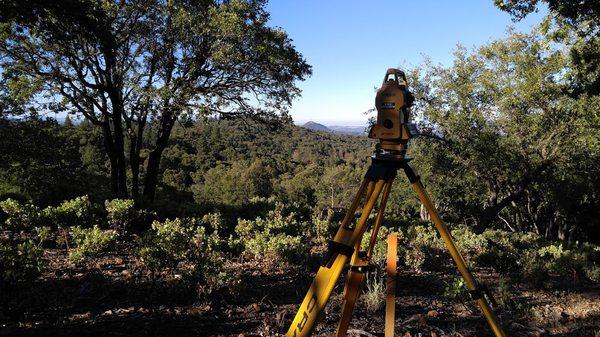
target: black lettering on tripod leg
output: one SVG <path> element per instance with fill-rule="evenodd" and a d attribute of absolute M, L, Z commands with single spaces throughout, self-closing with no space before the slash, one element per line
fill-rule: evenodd
<path fill-rule="evenodd" d="M 299 329 L 295 330 L 294 331 L 294 335 L 292 336 L 296 336 L 298 331 L 302 331 L 304 328 L 308 320 L 308 314 L 312 312 L 316 306 L 317 302 L 317 299 L 316 294 L 313 294 L 309 301 L 307 305 L 307 309 L 303 312 L 303 316 L 302 320 L 298 323 L 297 328 Z"/>
<path fill-rule="evenodd" d="M 303 317 L 301 321 L 297 325 L 300 331 L 302 331 L 307 322 L 308 318 L 308 315 L 306 311 L 304 312 L 303 313 Z"/>
<path fill-rule="evenodd" d="M 307 306 L 307 309 L 310 314 L 316 306 L 317 302 L 317 299 L 315 294 L 313 294 L 313 295 Z"/>

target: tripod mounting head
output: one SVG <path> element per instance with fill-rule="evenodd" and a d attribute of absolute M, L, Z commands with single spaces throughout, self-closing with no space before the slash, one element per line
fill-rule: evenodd
<path fill-rule="evenodd" d="M 406 76 L 404 72 L 398 69 L 390 68 L 386 72 L 381 88 L 377 92 L 375 100 L 375 104 L 377 111 L 377 118 L 375 123 L 369 132 L 369 138 L 377 139 L 381 140 L 378 146 L 378 150 L 389 151 L 403 156 L 406 151 L 406 147 L 409 139 L 415 134 L 413 125 L 410 122 L 410 108 L 414 101 L 414 95 L 408 90 Z"/>

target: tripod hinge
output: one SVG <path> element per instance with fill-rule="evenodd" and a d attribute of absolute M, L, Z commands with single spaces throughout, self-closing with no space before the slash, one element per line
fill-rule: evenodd
<path fill-rule="evenodd" d="M 331 240 L 328 243 L 328 248 L 326 253 L 321 263 L 322 266 L 329 266 L 332 260 L 335 255 L 340 254 L 344 255 L 350 258 L 354 252 L 354 247 L 335 241 Z"/>
<path fill-rule="evenodd" d="M 487 285 L 483 284 L 483 285 L 477 282 L 476 284 L 476 288 L 468 291 L 470 296 L 472 300 L 478 300 L 484 298 L 484 296 L 487 297 L 493 306 L 497 306 L 497 302 L 493 296 Z"/>

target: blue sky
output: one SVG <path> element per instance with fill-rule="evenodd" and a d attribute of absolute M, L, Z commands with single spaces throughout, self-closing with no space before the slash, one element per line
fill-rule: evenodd
<path fill-rule="evenodd" d="M 429 56 L 434 63 L 451 64 L 452 53 L 459 42 L 470 49 L 506 35 L 507 26 L 513 25 L 517 31 L 528 31 L 543 19 L 544 11 L 530 15 L 521 22 L 513 23 L 509 15 L 493 6 L 493 0 L 428 1 L 290 0 L 270 0 L 267 8 L 271 14 L 270 25 L 284 28 L 293 40 L 296 47 L 313 67 L 313 76 L 301 83 L 302 97 L 294 102 L 291 113 L 296 123 L 302 123 L 311 120 L 331 125 L 363 125 L 368 117 L 362 113 L 373 107 L 375 87 L 379 86 L 386 69 L 390 67 L 404 68 L 419 65 L 423 60 L 423 55 Z"/>

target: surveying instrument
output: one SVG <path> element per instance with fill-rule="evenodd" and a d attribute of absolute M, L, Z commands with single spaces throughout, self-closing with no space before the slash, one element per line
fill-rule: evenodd
<path fill-rule="evenodd" d="M 365 279 L 379 230 L 383 221 L 384 212 L 394 179 L 399 169 L 403 170 L 422 204 L 426 209 L 465 282 L 472 299 L 476 301 L 496 337 L 506 336 L 488 302 L 488 297 L 493 303 L 493 299 L 485 287 L 481 286 L 469 271 L 462 256 L 458 250 L 448 229 L 440 217 L 418 176 L 409 165 L 410 158 L 405 157 L 409 139 L 416 134 L 416 130 L 410 122 L 410 109 L 415 98 L 408 89 L 405 73 L 397 69 L 391 68 L 386 71 L 382 86 L 377 92 L 375 103 L 377 111 L 377 119 L 369 133 L 369 138 L 379 139 L 371 164 L 358 191 L 333 239 L 329 243 L 328 250 L 300 307 L 286 334 L 287 337 L 310 336 L 322 311 L 325 307 L 336 284 L 345 266 L 349 263 L 349 269 L 344 288 L 344 302 L 341 316 L 337 329 L 336 336 L 345 336 L 350 322 L 353 309 Z M 377 211 L 367 251 L 361 251 L 361 241 L 366 230 L 368 217 L 379 199 Z M 386 336 L 393 335 L 393 310 L 392 312 L 391 332 L 386 318 Z M 357 222 L 353 225 L 357 208 L 362 205 L 362 210 Z"/>

